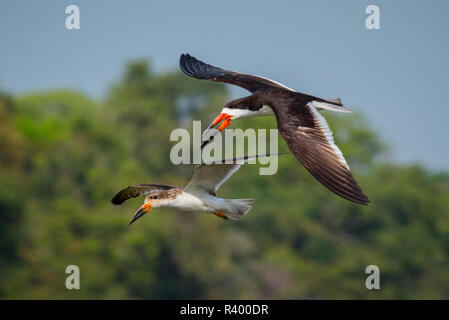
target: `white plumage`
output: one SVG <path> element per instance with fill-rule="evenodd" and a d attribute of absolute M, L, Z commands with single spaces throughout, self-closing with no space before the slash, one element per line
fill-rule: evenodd
<path fill-rule="evenodd" d="M 232 159 L 231 163 L 225 160 L 224 163 L 217 163 L 197 165 L 194 169 L 194 173 L 185 187 L 158 185 L 141 184 L 128 187 L 122 190 L 112 199 L 112 203 L 116 204 L 120 204 L 130 198 L 146 194 L 145 202 L 134 215 L 131 222 L 133 222 L 142 216 L 152 208 L 163 207 L 170 207 L 188 211 L 212 213 L 222 218 L 229 219 L 238 220 L 252 209 L 251 205 L 256 200 L 252 199 L 224 199 L 216 196 L 216 193 L 222 184 L 226 181 L 239 169 L 241 165 L 251 159 L 269 155 L 260 155 L 236 159 Z"/>

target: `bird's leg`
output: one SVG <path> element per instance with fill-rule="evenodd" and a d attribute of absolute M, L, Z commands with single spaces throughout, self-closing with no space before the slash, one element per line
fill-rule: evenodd
<path fill-rule="evenodd" d="M 219 217 L 224 219 L 228 219 L 228 218 L 221 210 L 217 210 L 214 214 Z"/>

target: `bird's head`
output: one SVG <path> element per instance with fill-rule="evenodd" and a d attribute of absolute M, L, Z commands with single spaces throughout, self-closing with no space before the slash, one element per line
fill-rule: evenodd
<path fill-rule="evenodd" d="M 207 137 L 206 138 L 201 147 L 201 148 L 211 141 L 212 141 L 213 137 L 223 130 L 231 124 L 231 120 L 235 120 L 239 119 L 253 116 L 253 112 L 247 109 L 247 104 L 241 99 L 237 99 L 226 104 L 220 113 L 203 133 L 203 138 Z M 217 129 L 212 133 L 210 132 L 214 129 Z"/>
<path fill-rule="evenodd" d="M 133 216 L 131 222 L 128 224 L 131 224 L 138 219 L 147 213 L 153 208 L 155 208 L 160 207 L 166 205 L 168 201 L 170 201 L 163 192 L 153 192 L 146 196 L 144 203 L 137 211 Z"/>

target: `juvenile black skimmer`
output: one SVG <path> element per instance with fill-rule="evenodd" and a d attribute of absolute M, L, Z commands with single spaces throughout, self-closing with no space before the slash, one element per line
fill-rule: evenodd
<path fill-rule="evenodd" d="M 182 54 L 180 58 L 180 67 L 182 71 L 191 77 L 236 85 L 250 91 L 252 95 L 232 101 L 226 104 L 220 114 L 204 132 L 203 136 L 212 136 L 210 130 L 218 126 L 219 132 L 227 127 L 232 120 L 250 117 L 276 115 L 278 128 L 292 153 L 298 158 L 313 176 L 329 189 L 341 197 L 359 204 L 369 204 L 368 199 L 356 182 L 342 153 L 334 142 L 333 135 L 325 119 L 317 110 L 329 110 L 339 112 L 352 112 L 343 106 L 340 99 L 324 99 L 297 92 L 292 89 L 272 80 L 257 76 L 228 71 L 205 63 L 187 54 Z M 202 146 L 206 144 L 212 140 L 207 140 Z"/>
<path fill-rule="evenodd" d="M 216 196 L 217 191 L 223 183 L 229 179 L 240 167 L 244 163 L 251 159 L 269 156 L 271 155 L 258 155 L 236 159 L 219 163 L 203 164 L 195 167 L 193 175 L 190 180 L 184 187 L 167 185 L 151 184 L 139 184 L 127 187 L 116 194 L 111 201 L 113 204 L 118 205 L 131 198 L 135 198 L 142 195 L 147 195 L 143 204 L 133 216 L 130 224 L 135 221 L 153 208 L 162 207 L 172 207 L 188 211 L 196 211 L 209 213 L 213 213 L 218 216 L 225 219 L 238 220 L 252 209 L 251 205 L 256 199 L 224 199 Z"/>

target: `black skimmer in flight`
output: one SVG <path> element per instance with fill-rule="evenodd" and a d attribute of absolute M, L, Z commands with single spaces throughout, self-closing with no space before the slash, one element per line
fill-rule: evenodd
<path fill-rule="evenodd" d="M 342 153 L 334 142 L 333 135 L 325 119 L 317 110 L 329 110 L 339 112 L 352 112 L 343 106 L 340 99 L 324 99 L 297 92 L 290 88 L 272 80 L 257 76 L 228 71 L 205 63 L 187 54 L 182 54 L 180 58 L 180 68 L 186 74 L 197 79 L 203 79 L 236 85 L 252 92 L 250 96 L 234 100 L 226 104 L 220 114 L 204 132 L 203 136 L 214 136 L 209 130 L 218 127 L 217 133 L 227 127 L 232 120 L 250 117 L 276 115 L 278 128 L 292 153 L 298 158 L 313 176 L 329 189 L 341 197 L 359 204 L 365 205 L 370 202 L 356 182 Z M 208 140 L 203 143 L 202 147 L 210 141 Z"/>
<path fill-rule="evenodd" d="M 275 155 L 258 155 L 252 156 L 216 163 L 197 165 L 194 169 L 194 173 L 190 180 L 184 187 L 167 185 L 151 184 L 139 184 L 127 187 L 116 194 L 111 201 L 113 204 L 118 205 L 131 198 L 135 198 L 142 195 L 147 195 L 143 204 L 133 216 L 130 224 L 135 221 L 153 208 L 162 207 L 172 207 L 188 211 L 212 213 L 222 218 L 227 219 L 238 220 L 252 209 L 251 205 L 256 199 L 224 199 L 216 196 L 217 191 L 223 183 L 229 179 L 240 167 L 244 163 L 251 159 Z"/>

